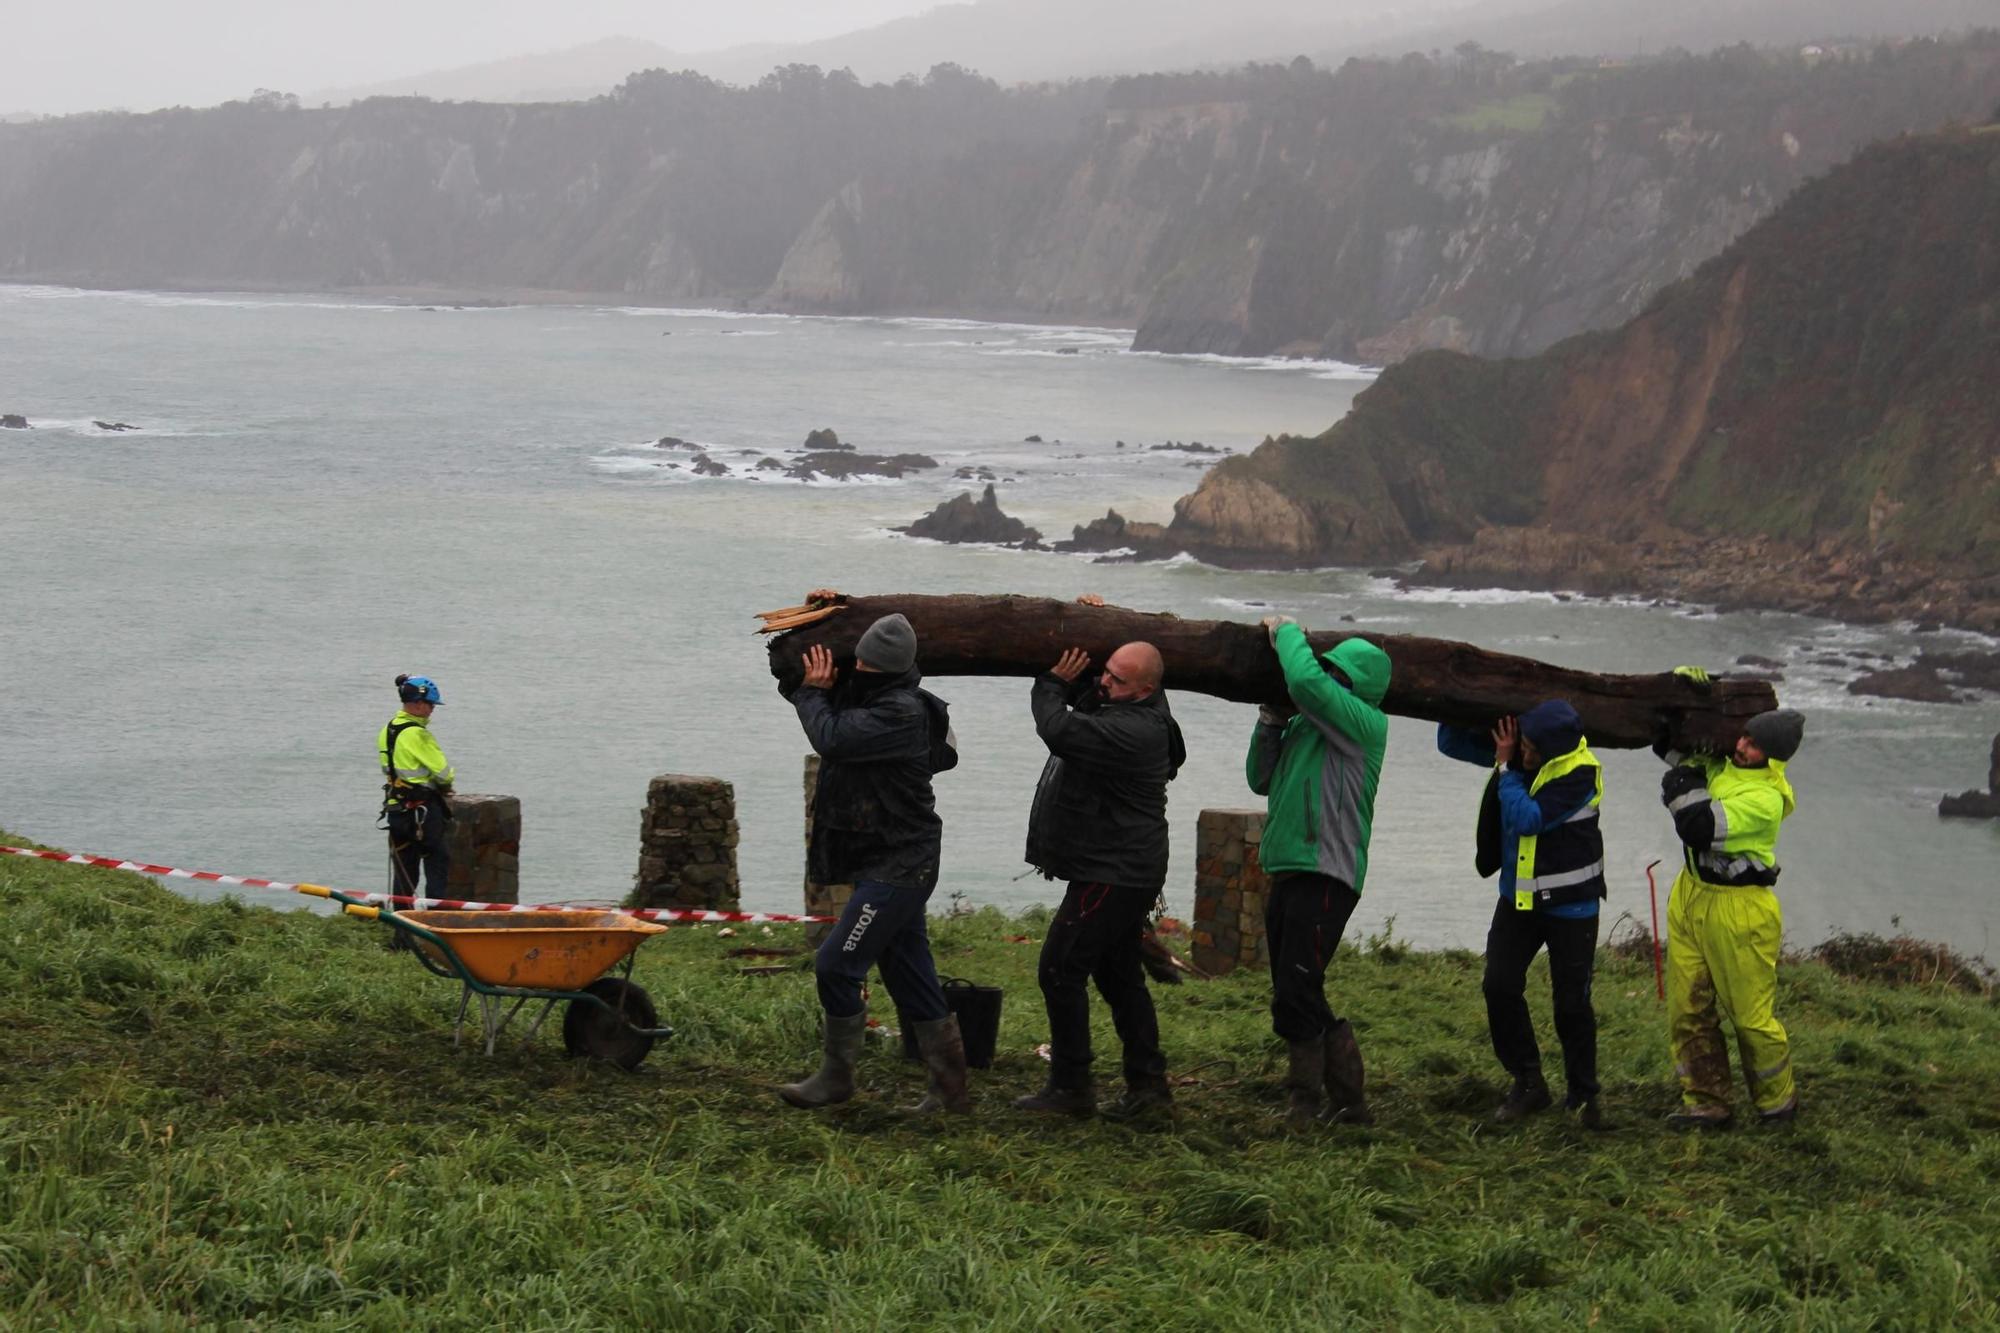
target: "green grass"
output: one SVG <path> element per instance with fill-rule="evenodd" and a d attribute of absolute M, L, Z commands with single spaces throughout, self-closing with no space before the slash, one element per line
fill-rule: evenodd
<path fill-rule="evenodd" d="M 1511 97 L 1494 100 L 1452 115 L 1437 118 L 1437 123 L 1447 127 L 1479 133 L 1498 132 L 1531 133 L 1540 129 L 1557 107 L 1557 98 L 1547 93 L 1523 93 Z"/>
<path fill-rule="evenodd" d="M 818 1024 L 808 975 L 739 976 L 732 945 L 796 942 L 789 932 L 678 930 L 643 949 L 637 975 L 679 1033 L 634 1074 L 565 1060 L 554 1037 L 489 1058 L 450 1048 L 451 987 L 384 950 L 375 924 L 224 903 L 195 905 L 140 877 L 8 858 L 0 878 L 0 1327 L 715 1328 L 930 1326 L 1039 1329 L 1388 1326 L 1684 1329 L 1991 1326 L 2000 1316 L 2000 1010 L 1987 995 L 1847 981 L 1814 963 L 1784 969 L 1780 1012 L 1793 1031 L 1808 1114 L 1796 1126 L 1693 1136 L 1658 1126 L 1674 1095 L 1650 967 L 1605 954 L 1598 989 L 1611 1134 L 1593 1137 L 1552 1114 L 1502 1132 L 1483 1119 L 1503 1089 L 1485 1040 L 1476 955 L 1416 952 L 1388 942 L 1340 956 L 1330 982 L 1372 1062 L 1378 1126 L 1292 1135 L 1275 1129 L 1281 1050 L 1267 1030 L 1265 979 L 1250 975 L 1158 991 L 1175 1069 L 1192 1074 L 1171 1127 L 1028 1121 L 1006 1103 L 1040 1081 L 1044 1028 L 1032 979 L 1039 920 L 985 913 L 937 925 L 942 967 L 1007 988 L 1000 1060 L 975 1078 L 979 1114 L 960 1124 L 917 1123 L 893 1109 L 919 1092 L 916 1068 L 872 1050 L 856 1103 L 818 1115 L 782 1108 L 769 1085 L 808 1069 Z M 1546 978 L 1538 969 L 1531 994 L 1546 1031 Z"/>

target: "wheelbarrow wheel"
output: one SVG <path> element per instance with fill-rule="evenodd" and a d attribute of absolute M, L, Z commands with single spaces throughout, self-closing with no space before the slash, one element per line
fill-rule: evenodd
<path fill-rule="evenodd" d="M 563 1033 L 565 1048 L 572 1057 L 602 1059 L 629 1071 L 636 1068 L 650 1052 L 655 1039 L 633 1029 L 659 1027 L 653 1004 L 644 988 L 620 978 L 605 977 L 583 989 L 610 1006 L 609 1010 L 586 1000 L 571 1000 L 564 1016 Z"/>

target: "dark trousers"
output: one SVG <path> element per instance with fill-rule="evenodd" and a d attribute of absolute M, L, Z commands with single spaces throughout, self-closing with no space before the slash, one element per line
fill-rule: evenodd
<path fill-rule="evenodd" d="M 446 836 L 446 818 L 433 803 L 426 803 L 388 811 L 387 822 L 396 894 L 417 897 L 420 867 L 425 897 L 448 898 L 449 855 Z"/>
<path fill-rule="evenodd" d="M 1333 877 L 1312 873 L 1282 873 L 1272 877 L 1265 913 L 1265 927 L 1273 987 L 1272 1011 L 1274 1032 L 1289 1043 L 1303 1043 L 1319 1038 L 1338 1022 L 1324 995 L 1324 976 L 1360 896 L 1351 887 Z"/>
<path fill-rule="evenodd" d="M 1525 997 L 1526 976 L 1532 960 L 1543 946 L 1548 950 L 1556 1031 L 1563 1050 L 1568 1102 L 1573 1107 L 1598 1094 L 1596 1024 L 1591 995 L 1599 917 L 1565 919 L 1540 912 L 1515 910 L 1510 896 L 1499 899 L 1489 933 L 1483 986 L 1493 1047 L 1504 1069 L 1517 1077 L 1540 1070 L 1540 1053 Z"/>
<path fill-rule="evenodd" d="M 883 981 L 898 1011 L 910 1022 L 936 1021 L 949 1015 L 929 945 L 926 912 L 930 892 L 864 880 L 858 882 L 839 919 L 821 943 L 814 958 L 819 999 L 826 1014 L 846 1018 L 866 1011 L 861 988 L 871 967 L 879 967 Z"/>
<path fill-rule="evenodd" d="M 1051 1028 L 1051 1082 L 1059 1088 L 1087 1087 L 1093 1058 L 1087 984 L 1093 981 L 1109 1007 L 1123 1049 L 1123 1075 L 1130 1086 L 1158 1082 L 1166 1073 L 1154 1006 L 1146 982 L 1139 949 L 1142 929 L 1159 890 L 1072 881 L 1044 939 L 1037 973 Z"/>

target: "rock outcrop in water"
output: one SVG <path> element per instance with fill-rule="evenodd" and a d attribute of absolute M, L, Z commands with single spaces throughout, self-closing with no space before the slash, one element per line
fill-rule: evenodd
<path fill-rule="evenodd" d="M 319 111 L 259 98 L 208 110 L 71 117 L 0 127 L 0 277 L 102 285 L 530 291 L 843 313 L 907 310 L 1135 326 L 1140 350 L 1237 354 L 1307 353 L 1386 363 L 1426 347 L 1515 356 L 1637 315 L 1659 289 L 1720 250 L 1796 187 L 1874 138 L 1985 116 L 2000 98 L 2000 38 L 1990 34 L 1821 63 L 1743 48 L 1600 69 L 1594 61 L 1515 62 L 1491 52 L 1350 62 L 1331 72 L 1307 64 L 1004 89 L 949 66 L 889 88 L 796 65 L 742 90 L 654 70 L 589 103 L 489 106 L 386 97 Z"/>
<path fill-rule="evenodd" d="M 1939 815 L 1944 816 L 1987 818 L 2000 818 L 2000 735 L 1996 735 L 1991 749 L 1988 785 L 1985 791 L 1969 790 L 1956 796 L 1947 795 L 1940 800 Z"/>
<path fill-rule="evenodd" d="M 2000 344 L 1990 331 L 2000 300 L 2000 253 L 1992 245 L 1992 218 L 2000 215 L 2000 133 L 1978 129 L 1881 145 L 1803 190 L 1773 216 L 1617 332 L 1575 337 L 1537 358 L 1497 362 L 1433 351 L 1392 368 L 1358 398 L 1349 417 L 1318 438 L 1279 438 L 1221 464 L 1177 506 L 1167 543 L 1223 564 L 1285 566 L 1424 560 L 1420 581 L 1656 594 L 1732 606 L 1776 607 L 1853 619 L 1909 618 L 2000 631 L 2000 400 L 1982 387 L 2000 379 Z"/>
<path fill-rule="evenodd" d="M 1035 548 L 1040 546 L 1040 532 L 1019 520 L 1007 515 L 1000 509 L 994 486 L 989 483 L 978 501 L 973 500 L 970 492 L 964 492 L 940 504 L 932 511 L 900 531 L 915 537 L 950 543 L 985 543 Z"/>
<path fill-rule="evenodd" d="M 31 429 L 30 423 L 24 415 L 8 413 L 0 415 L 0 429 Z"/>
<path fill-rule="evenodd" d="M 914 471 L 937 468 L 938 464 L 934 457 L 918 454 L 874 455 L 860 453 L 847 449 L 808 452 L 796 457 L 786 468 L 786 475 L 801 480 L 831 479 L 844 480 L 874 476 L 893 479 L 900 478 Z"/>

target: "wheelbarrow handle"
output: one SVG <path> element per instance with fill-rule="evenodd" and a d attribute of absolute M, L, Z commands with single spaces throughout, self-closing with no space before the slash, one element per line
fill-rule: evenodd
<path fill-rule="evenodd" d="M 379 918 L 381 913 L 379 908 L 351 903 L 342 905 L 345 914 L 364 919 L 374 920 Z"/>

